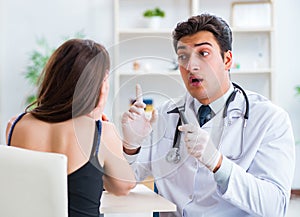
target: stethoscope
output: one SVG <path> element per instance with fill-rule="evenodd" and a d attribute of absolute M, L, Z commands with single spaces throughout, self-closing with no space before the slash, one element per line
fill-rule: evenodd
<path fill-rule="evenodd" d="M 182 124 L 180 123 L 186 124 L 188 123 L 187 119 L 184 112 L 185 112 L 185 103 L 184 105 L 176 107 L 176 108 L 172 110 L 167 112 L 167 114 L 175 113 L 179 113 L 179 117 L 175 131 L 174 137 L 173 144 L 172 148 L 169 150 L 166 156 L 166 161 L 170 163 L 174 163 L 176 164 L 181 161 L 180 149 L 179 151 L 181 136 L 182 134 L 179 132 L 178 127 Z M 236 160 L 241 158 L 244 152 L 243 148 L 244 140 L 244 128 L 246 127 L 248 118 L 249 118 L 249 101 L 247 96 L 243 88 L 238 85 L 234 83 L 232 83 L 234 87 L 234 90 L 228 98 L 225 103 L 225 104 L 222 116 L 224 120 L 227 116 L 229 105 L 230 103 L 234 101 L 236 94 L 238 91 L 242 92 L 243 96 L 245 100 L 246 108 L 244 115 L 244 121 L 242 129 L 241 146 L 241 151 L 239 155 L 235 158 L 229 156 L 228 158 L 232 160 Z M 220 147 L 221 142 L 218 147 L 218 150 Z M 221 137 L 221 139 L 223 135 L 223 131 Z"/>

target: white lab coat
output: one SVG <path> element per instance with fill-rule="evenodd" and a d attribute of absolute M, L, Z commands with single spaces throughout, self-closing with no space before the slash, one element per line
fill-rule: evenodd
<path fill-rule="evenodd" d="M 214 143 L 221 153 L 229 159 L 232 167 L 227 190 L 223 193 L 219 189 L 212 173 L 193 157 L 188 154 L 182 136 L 180 145 L 181 161 L 177 164 L 166 162 L 165 156 L 172 147 L 175 129 L 179 116 L 178 114 L 167 114 L 167 111 L 174 109 L 176 105 L 180 106 L 185 103 L 185 112 L 189 122 L 197 123 L 195 112 L 192 108 L 193 98 L 188 94 L 179 100 L 168 101 L 159 108 L 158 119 L 151 135 L 144 143 L 139 154 L 132 156 L 126 156 L 135 171 L 138 181 L 150 175 L 154 176 L 159 194 L 175 203 L 177 207 L 177 213 L 160 213 L 160 217 L 171 216 L 199 217 L 204 216 L 210 217 L 257 216 L 281 217 L 285 215 L 287 209 L 295 164 L 294 139 L 291 124 L 287 113 L 260 95 L 247 91 L 250 104 L 250 110 L 249 119 L 245 128 L 243 143 L 241 138 L 244 119 L 245 99 L 239 91 L 234 101 L 230 103 L 226 119 L 222 118 L 222 110 L 216 114 L 213 118 L 202 127 L 210 133 Z"/>

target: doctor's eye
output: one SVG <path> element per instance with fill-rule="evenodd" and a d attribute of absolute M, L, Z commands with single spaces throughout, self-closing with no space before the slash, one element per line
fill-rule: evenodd
<path fill-rule="evenodd" d="M 182 64 L 187 62 L 189 58 L 188 55 L 184 54 L 178 54 L 178 63 L 181 64 Z"/>
<path fill-rule="evenodd" d="M 201 51 L 200 53 L 199 51 L 199 55 L 200 55 L 204 57 L 210 54 L 208 53 L 210 52 L 205 51 Z"/>

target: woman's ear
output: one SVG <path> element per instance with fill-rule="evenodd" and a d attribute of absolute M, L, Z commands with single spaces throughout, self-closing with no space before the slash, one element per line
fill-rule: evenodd
<path fill-rule="evenodd" d="M 230 69 L 232 65 L 233 60 L 232 58 L 232 54 L 231 50 L 228 50 L 228 51 L 224 53 L 224 60 L 225 66 L 225 70 L 228 70 L 226 71 L 230 70 Z"/>
<path fill-rule="evenodd" d="M 100 91 L 99 101 L 97 105 L 97 107 L 101 108 L 101 110 L 104 110 L 105 105 L 108 97 L 109 87 L 109 81 L 108 77 L 109 77 L 108 69 L 105 74 L 105 77 L 104 77 Z"/>
<path fill-rule="evenodd" d="M 100 89 L 100 93 L 99 100 L 96 107 L 93 110 L 89 115 L 91 117 L 96 120 L 98 120 L 102 118 L 102 114 L 104 110 L 108 96 L 109 88 L 109 82 L 108 78 L 109 74 L 108 73 L 108 69 L 107 71 L 104 78 Z"/>

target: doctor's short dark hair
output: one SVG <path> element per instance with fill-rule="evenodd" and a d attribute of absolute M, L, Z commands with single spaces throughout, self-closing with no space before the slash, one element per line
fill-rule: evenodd
<path fill-rule="evenodd" d="M 173 45 L 177 53 L 177 46 L 178 42 L 181 38 L 185 36 L 189 36 L 201 31 L 208 31 L 212 33 L 216 39 L 219 46 L 220 46 L 221 53 L 222 59 L 224 56 L 224 52 L 229 51 L 227 50 L 232 50 L 232 33 L 230 28 L 226 21 L 221 18 L 211 14 L 206 13 L 190 17 L 187 21 L 178 23 L 172 34 L 173 36 Z"/>

